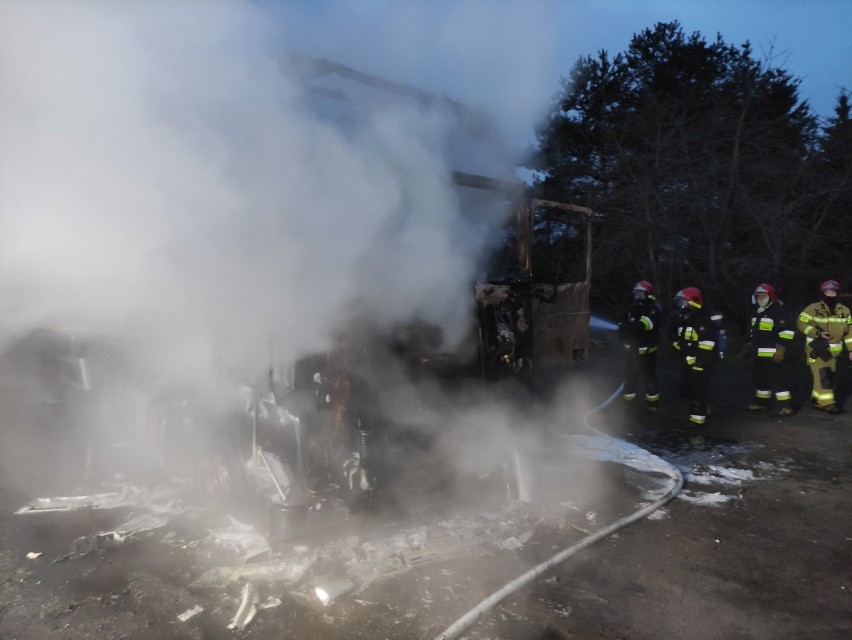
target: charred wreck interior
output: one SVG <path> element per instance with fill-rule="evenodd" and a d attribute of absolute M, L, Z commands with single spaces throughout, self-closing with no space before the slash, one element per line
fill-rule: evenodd
<path fill-rule="evenodd" d="M 473 496 L 508 502 L 516 496 L 509 451 L 493 460 L 493 466 L 461 479 L 442 454 L 441 439 L 449 427 L 424 429 L 424 422 L 436 418 L 416 415 L 434 389 L 462 403 L 487 393 L 488 385 L 511 378 L 532 386 L 541 360 L 543 367 L 584 360 L 587 348 L 588 212 L 560 203 L 521 200 L 504 228 L 502 241 L 489 262 L 489 275 L 471 286 L 469 335 L 450 351 L 443 346 L 439 328 L 422 322 L 386 332 L 354 324 L 342 329 L 330 351 L 307 355 L 292 363 L 270 362 L 267 374 L 251 380 L 233 380 L 232 394 L 213 398 L 191 384 L 160 380 L 154 374 L 134 368 L 123 356 L 121 345 L 101 336 L 70 332 L 38 332 L 28 338 L 40 380 L 52 400 L 51 409 L 65 424 L 102 424 L 110 427 L 91 432 L 71 449 L 91 487 L 115 471 L 148 482 L 168 481 L 185 489 L 187 497 L 215 513 L 231 513 L 258 524 L 274 540 L 287 539 L 336 522 L 354 512 L 377 510 L 402 513 Z M 505 184 L 460 173 L 455 178 L 466 185 L 506 188 Z"/>

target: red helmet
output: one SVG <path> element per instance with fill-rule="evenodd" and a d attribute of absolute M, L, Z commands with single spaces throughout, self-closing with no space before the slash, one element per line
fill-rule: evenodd
<path fill-rule="evenodd" d="M 835 280 L 829 279 L 820 284 L 820 291 L 823 293 L 829 290 L 833 290 L 836 292 L 840 292 L 840 284 Z"/>
<path fill-rule="evenodd" d="M 654 294 L 654 288 L 647 280 L 643 280 L 636 283 L 633 288 L 633 291 L 641 290 L 645 292 L 646 295 L 651 296 Z"/>
<path fill-rule="evenodd" d="M 694 287 L 686 287 L 678 292 L 675 297 L 678 304 L 681 308 L 685 309 L 689 307 L 700 309 L 703 305 L 703 296 L 700 290 Z"/>
<path fill-rule="evenodd" d="M 654 300 L 654 290 L 652 285 L 647 281 L 643 280 L 636 283 L 633 288 L 632 293 L 634 301 L 639 301 Z"/>
<path fill-rule="evenodd" d="M 764 283 L 760 283 L 757 287 L 754 292 L 755 297 L 761 293 L 765 293 L 769 295 L 770 302 L 776 302 L 776 293 L 774 288 L 770 284 Z"/>

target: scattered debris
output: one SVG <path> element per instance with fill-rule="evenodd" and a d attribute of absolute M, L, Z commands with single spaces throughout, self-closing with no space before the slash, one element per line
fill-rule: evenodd
<path fill-rule="evenodd" d="M 84 557 L 96 550 L 114 548 L 123 544 L 130 538 L 140 533 L 151 531 L 164 527 L 168 522 L 168 518 L 164 516 L 141 515 L 130 520 L 113 530 L 100 532 L 93 535 L 77 538 L 72 544 L 72 551 L 54 562 L 64 561 L 72 557 Z"/>
<path fill-rule="evenodd" d="M 401 560 L 409 567 L 413 567 L 432 563 L 439 560 L 445 561 L 458 557 L 466 556 L 470 551 L 471 541 L 458 540 L 448 535 L 442 535 L 418 544 L 413 548 L 403 549 L 400 553 Z"/>
<path fill-rule="evenodd" d="M 156 530 L 166 526 L 168 523 L 168 517 L 161 515 L 142 515 L 131 519 L 116 528 L 114 532 L 127 536 L 132 536 L 141 533 Z"/>
<path fill-rule="evenodd" d="M 256 532 L 252 526 L 241 522 L 228 515 L 230 523 L 228 528 L 211 531 L 208 539 L 215 544 L 229 548 L 235 551 L 244 562 L 262 555 L 270 553 L 271 549 L 267 539 Z"/>
<path fill-rule="evenodd" d="M 202 607 L 196 604 L 196 605 L 182 613 L 177 616 L 181 622 L 185 622 L 203 611 Z"/>
<path fill-rule="evenodd" d="M 317 560 L 317 556 L 313 554 L 301 557 L 276 558 L 263 562 L 231 567 L 217 567 L 206 572 L 193 583 L 193 587 L 225 587 L 243 581 L 263 582 L 268 583 L 279 582 L 289 585 L 293 584 L 302 579 Z"/>
<path fill-rule="evenodd" d="M 499 545 L 502 548 L 508 550 L 516 550 L 522 547 L 522 543 L 514 536 L 510 536 L 510 537 L 500 542 Z"/>
<path fill-rule="evenodd" d="M 281 605 L 282 602 L 279 596 L 271 596 L 270 594 L 264 602 L 257 605 L 257 609 L 260 610 L 277 607 Z"/>
<path fill-rule="evenodd" d="M 241 601 L 237 611 L 227 629 L 234 629 L 243 630 L 253 619 L 257 613 L 258 595 L 256 586 L 252 582 L 247 582 L 243 588 Z"/>
<path fill-rule="evenodd" d="M 60 497 L 36 498 L 15 512 L 16 515 L 25 514 L 64 511 L 70 511 L 82 509 L 112 509 L 129 506 L 137 506 L 145 500 L 146 491 L 127 484 L 121 491 L 89 495 Z"/>
<path fill-rule="evenodd" d="M 351 591 L 355 588 L 354 582 L 348 578 L 329 578 L 317 581 L 314 588 L 314 591 L 322 606 L 326 607 L 339 597 Z"/>
<path fill-rule="evenodd" d="M 517 535 L 517 539 L 522 545 L 527 543 L 535 534 L 535 529 L 530 529 Z M 538 524 L 542 525 L 546 525 L 546 522 L 542 520 Z"/>

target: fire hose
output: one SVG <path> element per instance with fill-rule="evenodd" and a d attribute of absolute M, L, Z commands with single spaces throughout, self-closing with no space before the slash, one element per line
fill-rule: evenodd
<path fill-rule="evenodd" d="M 667 468 L 667 472 L 672 481 L 672 485 L 660 499 L 598 530 L 582 539 L 578 542 L 560 551 L 545 561 L 533 567 L 523 574 L 514 579 L 493 593 L 459 618 L 439 635 L 435 640 L 449 640 L 457 638 L 479 620 L 482 615 L 489 611 L 511 595 L 528 584 L 541 575 L 570 558 L 582 550 L 639 520 L 649 515 L 673 499 L 680 491 L 684 482 L 681 472 L 674 466 L 663 461 Z M 582 419 L 586 428 L 605 438 L 612 438 L 588 424 L 588 417 L 610 405 L 622 393 L 623 385 L 620 385 L 608 399 L 588 412 Z"/>

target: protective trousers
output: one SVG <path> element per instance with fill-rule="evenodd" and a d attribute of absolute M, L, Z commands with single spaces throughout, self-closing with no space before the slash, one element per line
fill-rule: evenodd
<path fill-rule="evenodd" d="M 781 381 L 781 364 L 776 362 L 770 357 L 759 357 L 755 359 L 752 375 L 753 383 L 755 390 L 755 402 L 769 408 L 774 393 L 777 409 L 789 408 L 791 404 L 791 394 L 788 388 Z"/>
<path fill-rule="evenodd" d="M 709 407 L 711 392 L 711 382 L 712 368 L 691 366 L 687 372 L 687 394 L 690 406 L 690 411 L 689 421 L 695 424 L 702 425 L 706 422 Z"/>
<path fill-rule="evenodd" d="M 827 361 L 819 357 L 817 358 L 808 358 L 808 363 L 813 379 L 812 398 L 815 402 L 817 406 L 825 406 L 835 404 L 834 385 L 834 380 L 837 364 L 837 359 L 833 356 Z"/>
<path fill-rule="evenodd" d="M 640 377 L 644 388 L 646 405 L 649 409 L 656 409 L 659 402 L 659 398 L 656 367 L 656 347 L 641 354 L 636 348 L 625 348 L 625 374 L 623 396 L 625 401 L 631 402 L 635 399 L 637 391 L 637 383 Z"/>

